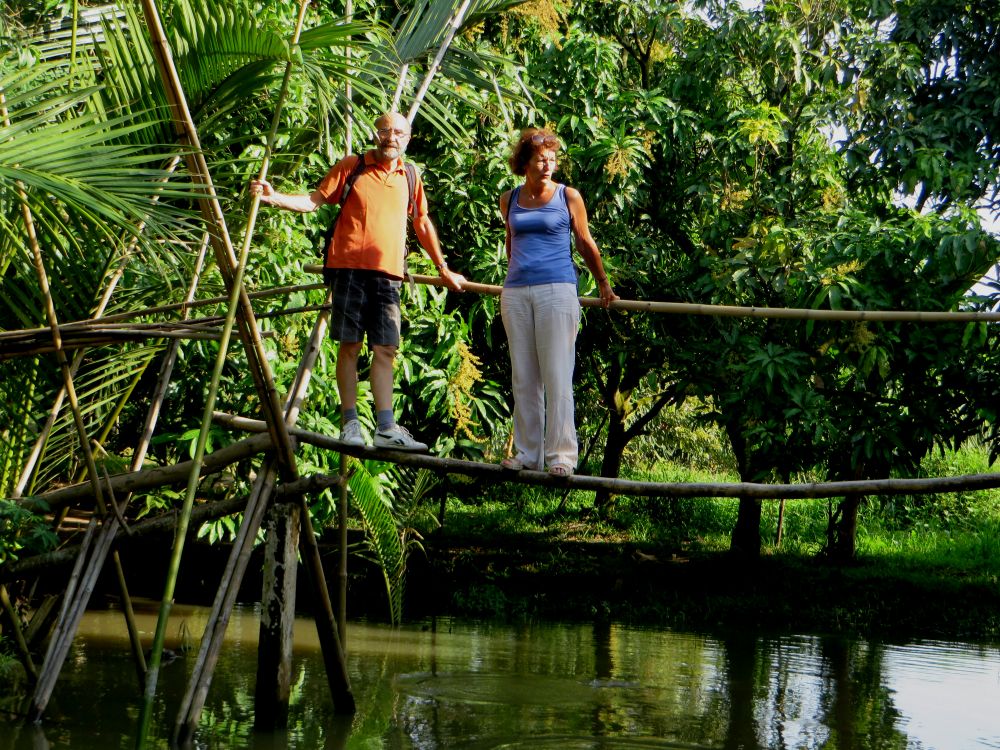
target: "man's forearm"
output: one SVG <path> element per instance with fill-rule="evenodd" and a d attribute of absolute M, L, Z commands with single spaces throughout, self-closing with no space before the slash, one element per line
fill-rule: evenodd
<path fill-rule="evenodd" d="M 303 213 L 309 213 L 315 210 L 319 206 L 311 194 L 287 194 L 275 192 L 267 196 L 261 196 L 261 203 L 283 209 Z"/>

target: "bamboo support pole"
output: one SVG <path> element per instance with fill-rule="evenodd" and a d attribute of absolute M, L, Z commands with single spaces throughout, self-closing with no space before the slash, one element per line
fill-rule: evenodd
<path fill-rule="evenodd" d="M 243 579 L 253 543 L 274 489 L 276 470 L 273 459 L 266 459 L 260 471 L 219 586 L 202 640 L 198 657 L 189 679 L 188 688 L 179 709 L 173 732 L 174 740 L 182 742 L 193 736 L 209 687 L 214 666 L 221 648 L 227 622 Z M 346 671 L 346 663 L 336 630 L 331 628 L 332 614 L 323 608 L 324 597 L 328 603 L 327 588 L 321 565 L 314 569 L 318 556 L 303 554 L 303 559 L 317 598 L 316 622 L 335 706 L 338 712 L 353 713 L 354 701 Z M 318 317 L 296 374 L 286 405 L 286 424 L 293 425 L 297 419 L 327 330 L 329 312 L 328 307 Z M 315 547 L 314 531 L 301 492 L 292 497 L 302 503 L 302 525 L 300 542 Z"/>
<path fill-rule="evenodd" d="M 338 500 L 338 521 L 340 528 L 340 539 L 341 543 L 340 560 L 338 567 L 338 606 L 336 612 L 341 651 L 346 653 L 346 599 L 347 581 L 346 544 L 347 488 L 342 483 Z M 348 101 L 348 128 L 345 152 L 352 153 L 352 121 L 351 114 L 352 90 L 349 78 L 346 85 L 345 96 Z M 405 63 L 401 70 L 394 96 L 389 111 L 396 112 L 405 76 Z M 345 10 L 346 20 L 349 24 L 353 18 L 353 0 L 345 0 Z M 347 457 L 340 455 L 340 470 L 342 477 L 346 470 Z M 345 51 L 347 65 L 350 65 L 351 46 L 347 44 Z"/>
<path fill-rule="evenodd" d="M 103 519 L 108 517 L 96 464 L 75 388 L 70 363 L 62 346 L 58 320 L 39 243 L 35 230 L 34 221 L 24 186 L 19 183 L 17 189 L 27 236 L 46 309 L 46 316 L 51 329 L 53 345 L 62 376 L 64 390 L 70 406 L 98 511 Z M 44 712 L 76 629 L 64 620 L 65 616 L 81 605 L 73 581 L 64 594 L 57 639 L 53 634 L 31 701 L 29 713 L 37 720 Z M 0 117 L 6 127 L 11 125 L 2 89 L 0 90 Z M 115 560 L 124 599 L 128 597 L 120 561 L 116 556 Z M 94 530 L 93 517 L 87 531 L 88 541 Z M 73 575 L 80 574 L 78 566 Z M 85 552 L 81 551 L 80 565 Z"/>
<path fill-rule="evenodd" d="M 215 599 L 209 625 L 203 637 L 197 662 L 177 716 L 173 732 L 173 740 L 184 745 L 193 735 L 205 700 L 228 620 L 239 584 L 244 574 L 252 543 L 263 519 L 277 474 L 277 466 L 270 460 L 265 462 L 266 470 L 261 471 L 238 534 L 238 538 Z M 292 65 L 290 60 L 286 66 L 258 179 L 265 179 L 281 113 L 281 108 L 291 75 Z M 282 415 L 281 426 L 287 454 L 280 459 L 290 476 L 295 476 L 295 463 L 285 421 L 294 422 L 299 411 L 291 405 L 300 402 L 301 396 L 289 400 L 289 409 Z M 241 259 L 248 253 L 260 201 L 260 195 L 253 195 L 241 255 Z M 315 544 L 307 506 L 301 495 L 299 501 L 304 512 L 301 521 L 307 537 Z M 308 0 L 302 0 L 292 42 L 296 44 L 300 36 Z M 341 653 L 338 667 L 346 681 L 346 664 Z M 203 433 L 207 433 L 210 407 L 206 407 L 206 418 L 203 424 Z M 297 376 L 297 385 L 304 388 L 308 381 L 308 375 L 303 378 Z M 322 643 L 325 630 L 317 618 Z M 305 359 L 298 370 L 300 376 L 305 366 Z M 326 315 L 320 315 L 324 322 L 320 325 L 325 329 Z M 323 580 L 321 567 L 319 581 Z"/>
<path fill-rule="evenodd" d="M 174 544 L 152 646 L 147 675 L 146 687 L 137 738 L 137 747 L 144 748 L 151 718 L 163 645 L 190 520 L 200 474 L 200 468 L 205 455 L 211 417 L 227 357 L 229 340 L 235 324 L 239 291 L 242 287 L 243 272 L 245 268 L 246 256 L 245 251 L 240 258 L 232 288 L 231 302 L 214 366 L 192 466 L 174 540 Z"/>
<path fill-rule="evenodd" d="M 314 593 L 317 597 L 315 618 L 329 685 L 333 700 L 334 712 L 339 715 L 353 715 L 356 711 L 356 704 L 352 691 L 346 666 L 346 656 L 343 649 L 326 582 L 319 549 L 309 512 L 303 512 L 302 517 L 303 533 L 300 540 L 300 548 L 306 571 L 309 575 Z M 305 507 L 304 497 L 299 492 L 300 503 Z"/>
<path fill-rule="evenodd" d="M 229 310 L 207 404 L 205 410 L 194 463 L 177 533 L 152 649 L 145 695 L 140 716 L 136 742 L 138 748 L 144 748 L 152 713 L 162 647 L 191 508 L 215 398 L 230 334 L 237 321 L 246 352 L 249 370 L 254 381 L 274 442 L 279 464 L 291 477 L 295 476 L 294 452 L 282 417 L 276 391 L 251 306 L 242 284 L 256 210 L 252 208 L 240 257 L 236 259 L 229 237 L 224 215 L 214 189 L 211 176 L 161 22 L 155 0 L 142 0 L 143 12 L 166 94 L 181 141 L 191 146 L 188 156 L 189 169 L 193 176 L 205 189 L 206 197 L 200 201 L 201 210 L 208 225 L 219 268 L 230 292 Z M 297 43 L 306 4 L 304 0 L 295 37 Z M 279 103 L 287 90 L 288 74 L 287 68 Z M 268 152 L 275 137 L 273 128 L 268 145 Z"/>
<path fill-rule="evenodd" d="M 128 635 L 140 693 L 144 685 L 147 674 L 147 666 L 141 640 L 133 609 L 131 597 L 124 597 L 121 604 L 123 616 L 125 620 Z M 116 565 L 116 574 L 119 580 L 119 586 L 125 588 L 125 583 L 123 567 Z M 111 539 L 112 545 L 117 537 L 117 529 L 115 537 Z M 117 558 L 118 554 L 116 548 L 113 553 Z"/>
<path fill-rule="evenodd" d="M 117 550 L 112 550 L 112 545 L 123 522 L 119 511 L 115 516 L 106 519 L 92 553 L 88 559 L 78 597 L 66 615 L 65 632 L 75 635 L 108 555 L 112 554 L 116 574 L 122 594 L 122 610 L 129 638 L 131 650 L 141 691 L 147 677 L 147 667 L 143 650 L 124 576 L 124 569 Z M 178 348 L 178 342 L 174 341 L 168 351 L 161 366 L 156 389 L 144 422 L 144 426 L 134 453 L 130 468 L 133 472 L 141 470 L 165 394 Z M 199 251 L 194 270 L 186 295 L 187 302 L 193 299 L 203 267 L 208 241 L 206 234 Z M 118 507 L 114 502 L 114 489 L 108 486 L 112 504 L 117 511 Z M 124 505 L 130 500 L 131 492 L 123 500 Z"/>
<path fill-rule="evenodd" d="M 291 447 L 280 416 L 280 405 L 251 305 L 245 290 L 233 283 L 238 264 L 221 206 L 215 191 L 214 185 L 172 56 L 155 0 L 141 0 L 143 13 L 150 36 L 154 57 L 160 73 L 166 97 L 171 109 L 179 143 L 187 148 L 185 155 L 189 171 L 193 179 L 203 187 L 205 197 L 198 202 L 207 227 L 218 267 L 229 292 L 234 286 L 238 291 L 239 301 L 238 314 L 239 330 L 247 358 L 248 369 L 257 390 L 265 418 L 274 434 L 274 445 L 283 466 L 291 466 L 294 462 Z"/>
<path fill-rule="evenodd" d="M 32 449 L 22 468 L 20 476 L 11 497 L 21 497 L 39 459 L 60 411 L 66 394 L 64 386 L 57 393 L 46 421 L 39 432 Z M 145 223 L 139 225 L 137 234 L 129 244 L 101 295 L 91 320 L 101 319 L 126 268 L 129 260 L 138 244 L 138 234 L 144 231 Z M 80 350 L 75 353 L 70 372 L 74 378 L 84 358 L 85 350 Z M 173 173 L 180 162 L 180 157 L 174 156 L 167 167 L 168 175 Z M 158 191 L 153 194 L 152 202 L 157 203 L 162 193 Z M 164 182 L 169 178 L 165 175 L 160 182 Z M 65 323 L 61 328 L 61 334 L 65 329 Z"/>
<path fill-rule="evenodd" d="M 276 460 L 269 456 L 261 466 L 250 497 L 246 503 L 242 520 L 219 584 L 190 676 L 187 688 L 179 707 L 172 732 L 172 744 L 186 747 L 193 738 L 209 688 L 238 591 L 247 567 L 255 540 L 268 506 L 268 500 L 277 477 Z"/>
<path fill-rule="evenodd" d="M 346 455 L 342 453 L 339 460 L 339 475 L 342 480 L 339 484 L 338 501 L 338 537 L 339 541 L 338 564 L 338 597 L 337 618 L 338 626 L 341 637 L 341 645 L 346 650 L 347 595 L 348 573 L 348 486 L 346 481 L 348 460 Z"/>
<path fill-rule="evenodd" d="M 90 550 L 97 524 L 97 518 L 92 516 L 88 524 L 82 544 L 64 593 L 60 611 L 55 628 L 50 637 L 37 683 L 34 690 L 29 711 L 29 720 L 38 721 L 47 705 L 72 639 L 72 633 L 67 637 L 66 622 L 79 582 L 85 559 Z"/>

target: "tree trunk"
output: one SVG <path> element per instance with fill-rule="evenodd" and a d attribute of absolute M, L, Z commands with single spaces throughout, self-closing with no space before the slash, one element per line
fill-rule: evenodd
<path fill-rule="evenodd" d="M 734 555 L 747 559 L 759 559 L 761 548 L 761 540 L 760 525 L 762 509 L 762 500 L 740 495 L 738 518 L 732 533 L 730 551 Z M 747 447 L 740 428 L 741 419 L 731 419 L 726 422 L 726 431 L 730 441 L 742 481 L 748 481 L 747 477 L 753 476 L 752 467 L 748 466 L 749 461 Z"/>
<path fill-rule="evenodd" d="M 738 518 L 732 533 L 730 551 L 734 555 L 747 559 L 759 559 L 761 548 L 761 539 L 760 526 L 762 506 L 762 500 L 746 497 L 741 497 L 739 503 Z"/>
<path fill-rule="evenodd" d="M 601 467 L 601 476 L 616 479 L 619 475 L 627 442 L 625 426 L 622 414 L 617 410 L 609 410 L 608 435 Z M 602 513 L 607 512 L 611 508 L 614 496 L 609 489 L 599 489 L 595 495 L 595 509 Z"/>
<path fill-rule="evenodd" d="M 850 562 L 854 559 L 856 551 L 856 543 L 857 521 L 859 506 L 865 496 L 855 494 L 847 496 L 840 502 L 836 511 L 829 521 L 827 531 L 827 545 L 824 551 L 826 556 L 832 561 L 838 563 L 845 563 Z"/>

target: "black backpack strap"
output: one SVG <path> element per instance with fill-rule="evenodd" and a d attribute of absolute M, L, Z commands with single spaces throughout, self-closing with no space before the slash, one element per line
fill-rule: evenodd
<path fill-rule="evenodd" d="M 357 179 L 366 169 L 365 154 L 359 154 L 356 162 L 345 180 L 338 204 L 339 208 L 338 212 L 324 233 L 319 248 L 319 252 L 324 268 L 324 277 L 326 281 L 331 281 L 326 271 L 326 265 L 328 249 L 333 237 L 337 223 L 349 196 Z"/>
<path fill-rule="evenodd" d="M 364 154 L 359 154 L 358 160 L 350 173 L 346 179 L 339 202 L 339 207 L 343 207 L 353 188 L 354 184 L 358 178 L 364 171 L 366 167 L 365 158 Z"/>
<path fill-rule="evenodd" d="M 415 196 L 416 188 L 417 175 L 415 166 L 411 162 L 405 161 L 403 163 L 407 181 L 408 193 L 408 216 L 412 218 L 415 217 L 416 205 L 416 200 Z M 409 253 L 409 248 L 408 244 L 404 243 L 404 248 L 403 269 L 405 278 L 409 284 L 411 295 L 416 295 L 416 290 L 415 283 L 409 270 L 407 257 Z"/>
<path fill-rule="evenodd" d="M 415 196 L 417 177 L 416 169 L 414 165 L 407 161 L 404 165 L 407 180 L 408 190 L 408 215 L 415 216 L 416 206 L 416 200 Z"/>

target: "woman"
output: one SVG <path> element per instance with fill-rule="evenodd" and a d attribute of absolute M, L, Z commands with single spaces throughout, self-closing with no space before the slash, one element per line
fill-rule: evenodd
<path fill-rule="evenodd" d="M 578 457 L 572 380 L 575 360 L 575 342 L 580 319 L 576 272 L 571 255 L 573 242 L 599 286 L 601 299 L 605 307 L 618 298 L 611 287 L 596 244 L 589 231 L 586 208 L 579 191 L 553 181 L 561 141 L 549 130 L 530 128 L 521 132 L 508 161 L 514 174 L 524 177 L 524 184 L 500 196 L 500 209 L 506 221 L 508 269 L 501 298 L 501 313 L 509 343 L 514 401 L 514 456 L 502 460 L 502 466 L 511 470 L 548 468 L 550 475 L 569 476 L 575 469 Z"/>

